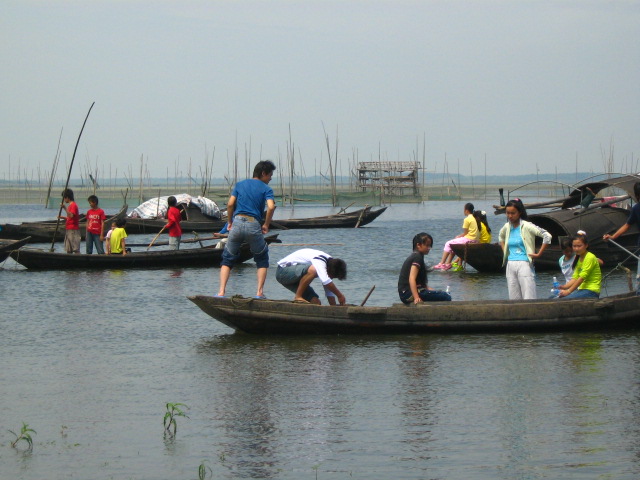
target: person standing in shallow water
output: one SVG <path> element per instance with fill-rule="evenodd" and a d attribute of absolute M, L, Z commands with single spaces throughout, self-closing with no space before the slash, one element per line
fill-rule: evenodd
<path fill-rule="evenodd" d="M 229 234 L 223 253 L 220 271 L 220 283 L 218 296 L 225 296 L 226 287 L 232 269 L 239 257 L 241 244 L 248 243 L 256 263 L 257 271 L 257 288 L 256 297 L 264 298 L 263 290 L 269 264 L 269 249 L 263 235 L 268 233 L 271 221 L 276 208 L 273 191 L 268 185 L 276 168 L 272 161 L 266 160 L 257 163 L 253 172 L 253 178 L 238 182 L 234 187 L 227 203 L 227 213 Z M 263 222 L 262 217 L 266 205 L 266 215 Z"/>
<path fill-rule="evenodd" d="M 507 201 L 506 208 L 507 223 L 501 229 L 499 233 L 499 242 L 503 252 L 503 266 L 506 262 L 506 276 L 510 300 L 537 299 L 535 276 L 534 260 L 540 257 L 551 241 L 551 234 L 527 220 L 527 212 L 522 202 L 518 199 Z M 542 237 L 542 244 L 539 250 L 536 254 L 535 237 Z"/>

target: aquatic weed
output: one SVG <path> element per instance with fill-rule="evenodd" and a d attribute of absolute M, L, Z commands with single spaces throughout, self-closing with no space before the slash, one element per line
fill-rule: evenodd
<path fill-rule="evenodd" d="M 19 435 L 14 432 L 10 430 L 8 431 L 11 433 L 17 438 L 11 443 L 11 447 L 16 448 L 17 443 L 22 440 L 28 443 L 28 450 L 32 450 L 33 446 L 33 440 L 31 434 L 36 434 L 37 432 L 29 427 L 29 425 L 23 421 L 23 424 Z"/>
<path fill-rule="evenodd" d="M 170 402 L 166 404 L 166 411 L 163 422 L 165 428 L 165 432 L 175 437 L 177 430 L 177 424 L 176 417 L 182 417 L 189 418 L 184 412 L 182 408 L 188 409 L 189 408 L 186 404 L 182 403 L 172 403 Z M 173 434 L 171 431 L 171 427 L 173 427 Z"/>
<path fill-rule="evenodd" d="M 199 480 L 205 480 L 207 477 L 207 473 L 208 471 L 212 478 L 213 477 L 213 473 L 211 468 L 209 466 L 205 465 L 206 460 L 202 460 L 204 461 L 200 464 L 198 471 L 198 476 Z"/>

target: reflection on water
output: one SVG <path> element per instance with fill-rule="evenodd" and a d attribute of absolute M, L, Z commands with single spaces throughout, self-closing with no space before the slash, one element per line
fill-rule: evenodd
<path fill-rule="evenodd" d="M 0 329 L 2 431 L 19 429 L 23 420 L 37 431 L 32 455 L 0 447 L 2 477 L 17 479 L 64 478 L 197 478 L 197 467 L 205 460 L 215 478 L 310 479 L 416 479 L 420 478 L 511 479 L 639 478 L 640 468 L 637 455 L 640 427 L 640 353 L 638 332 L 585 334 L 275 337 L 238 335 L 208 317 L 186 299 L 186 295 L 215 293 L 219 270 L 207 268 L 144 271 L 64 272 L 29 272 L 7 262 L 0 274 Z M 358 230 L 279 233 L 285 243 L 344 243 L 325 250 L 348 261 L 349 275 L 340 286 L 351 303 L 360 303 L 374 283 L 376 288 L 367 305 L 388 305 L 397 301 L 397 271 L 409 251 L 412 234 L 425 229 L 436 237 L 435 259 L 445 241 L 460 231 L 459 204 L 394 206 L 370 227 Z M 450 285 L 456 299 L 506 298 L 504 276 L 469 273 L 433 272 L 429 278 L 433 286 Z M 167 442 L 163 435 L 163 417 L 167 401 L 187 403 L 189 418 L 179 418 L 177 438 Z M 234 269 L 228 291 L 251 296 L 255 290 L 255 266 L 250 262 Z M 274 280 L 271 272 L 265 291 L 271 299 L 291 295 Z M 299 246 L 272 247 L 272 263 Z M 548 290 L 551 274 L 539 275 L 539 292 Z M 611 288 L 625 288 L 625 277 L 613 277 Z M 314 209 L 296 209 L 295 215 L 306 216 Z"/>

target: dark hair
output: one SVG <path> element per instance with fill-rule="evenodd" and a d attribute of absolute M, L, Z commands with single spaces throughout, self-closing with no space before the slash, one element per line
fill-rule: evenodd
<path fill-rule="evenodd" d="M 62 194 L 63 200 L 64 198 L 68 198 L 73 201 L 74 201 L 74 194 L 72 189 L 66 188 L 68 189 L 63 190 Z"/>
<path fill-rule="evenodd" d="M 633 189 L 635 197 L 637 202 L 640 203 L 640 182 L 636 182 L 634 185 Z"/>
<path fill-rule="evenodd" d="M 431 242 L 431 246 L 433 246 L 433 239 L 431 235 L 425 232 L 422 232 L 417 234 L 413 237 L 412 244 L 412 248 L 415 252 L 418 244 L 424 244 L 427 239 Z"/>
<path fill-rule="evenodd" d="M 346 279 L 347 275 L 347 266 L 345 261 L 341 259 L 337 258 L 330 258 L 327 262 L 327 272 L 330 278 L 337 278 L 341 280 Z"/>
<path fill-rule="evenodd" d="M 88 198 L 88 202 L 94 202 L 97 206 L 99 202 L 99 201 L 97 196 L 95 195 L 90 195 Z"/>
<path fill-rule="evenodd" d="M 167 202 L 170 207 L 174 207 L 177 205 L 177 201 L 175 196 L 169 196 L 167 200 Z"/>
<path fill-rule="evenodd" d="M 560 245 L 561 249 L 564 250 L 568 248 L 572 248 L 573 237 L 565 237 L 561 240 Z"/>
<path fill-rule="evenodd" d="M 475 209 L 474 210 L 474 205 L 471 203 L 466 203 L 464 207 L 464 209 L 468 211 L 472 214 L 474 213 Z"/>
<path fill-rule="evenodd" d="M 528 220 L 528 216 L 525 208 L 523 203 L 522 202 L 519 198 L 514 198 L 516 199 L 510 200 L 506 203 L 505 209 L 507 207 L 513 207 L 517 209 L 518 211 L 522 220 Z"/>
<path fill-rule="evenodd" d="M 589 244 L 587 236 L 585 232 L 584 231 L 580 231 L 577 233 L 572 237 L 571 236 L 571 241 L 573 244 L 573 241 L 578 240 L 583 242 L 587 247 L 588 249 Z M 579 258 L 577 254 L 572 264 L 572 268 L 576 268 Z"/>
<path fill-rule="evenodd" d="M 115 222 L 117 227 L 121 228 L 125 226 L 126 224 L 126 218 L 118 218 Z"/>
<path fill-rule="evenodd" d="M 271 173 L 276 170 L 276 166 L 272 161 L 268 160 L 264 160 L 259 162 L 258 162 L 254 168 L 253 174 L 253 178 L 260 178 L 263 173 L 267 174 Z"/>
<path fill-rule="evenodd" d="M 479 233 L 481 230 L 483 225 L 488 232 L 491 233 L 491 228 L 489 227 L 486 215 L 481 211 L 477 211 L 477 210 L 473 212 L 473 215 L 476 220 L 478 227 Z"/>

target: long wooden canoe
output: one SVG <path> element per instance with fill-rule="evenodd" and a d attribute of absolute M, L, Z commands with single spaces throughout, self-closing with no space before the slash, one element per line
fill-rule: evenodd
<path fill-rule="evenodd" d="M 64 220 L 48 220 L 44 221 L 25 222 L 18 224 L 6 224 L 0 225 L 0 237 L 11 239 L 21 239 L 27 236 L 31 236 L 31 243 L 51 242 L 53 240 L 54 232 L 56 232 L 55 238 L 57 242 L 64 240 L 65 234 L 65 224 Z M 108 216 L 105 222 L 105 234 L 112 222 L 120 218 L 125 218 L 127 213 L 128 206 L 124 204 L 119 212 L 112 216 Z M 86 220 L 84 216 L 81 216 L 80 225 L 81 238 L 84 239 L 86 232 Z"/>
<path fill-rule="evenodd" d="M 11 252 L 11 257 L 17 262 L 29 269 L 40 270 L 92 270 L 119 269 L 205 267 L 219 267 L 224 249 L 213 246 L 207 246 L 196 248 L 186 248 L 178 250 L 147 250 L 134 251 L 125 255 L 73 254 L 63 253 L 25 247 Z M 239 262 L 244 262 L 252 257 L 248 244 L 242 245 Z M 275 235 L 264 238 L 269 243 L 280 242 Z"/>
<path fill-rule="evenodd" d="M 286 229 L 342 228 L 351 228 L 364 226 L 372 222 L 384 212 L 387 207 L 372 210 L 370 206 L 355 211 L 324 216 L 294 219 L 272 219 L 271 230 Z M 182 218 L 181 227 L 184 232 L 205 232 L 210 233 L 219 232 L 227 221 L 208 218 L 189 209 L 189 218 Z M 166 223 L 166 219 L 153 219 L 127 218 L 126 230 L 128 234 L 149 234 L 158 233 Z"/>
<path fill-rule="evenodd" d="M 10 255 L 11 251 L 16 250 L 20 248 L 28 243 L 31 237 L 28 237 L 18 240 L 0 238 L 0 262 L 4 261 Z"/>
<path fill-rule="evenodd" d="M 427 302 L 417 305 L 396 304 L 390 307 L 342 306 L 317 305 L 278 300 L 262 300 L 238 296 L 225 298 L 198 295 L 187 297 L 208 315 L 239 332 L 258 334 L 372 334 L 514 332 L 589 330 L 640 327 L 640 296 L 630 293 L 598 299 L 574 300 L 528 300 L 520 301 L 498 300 L 447 302 Z"/>

